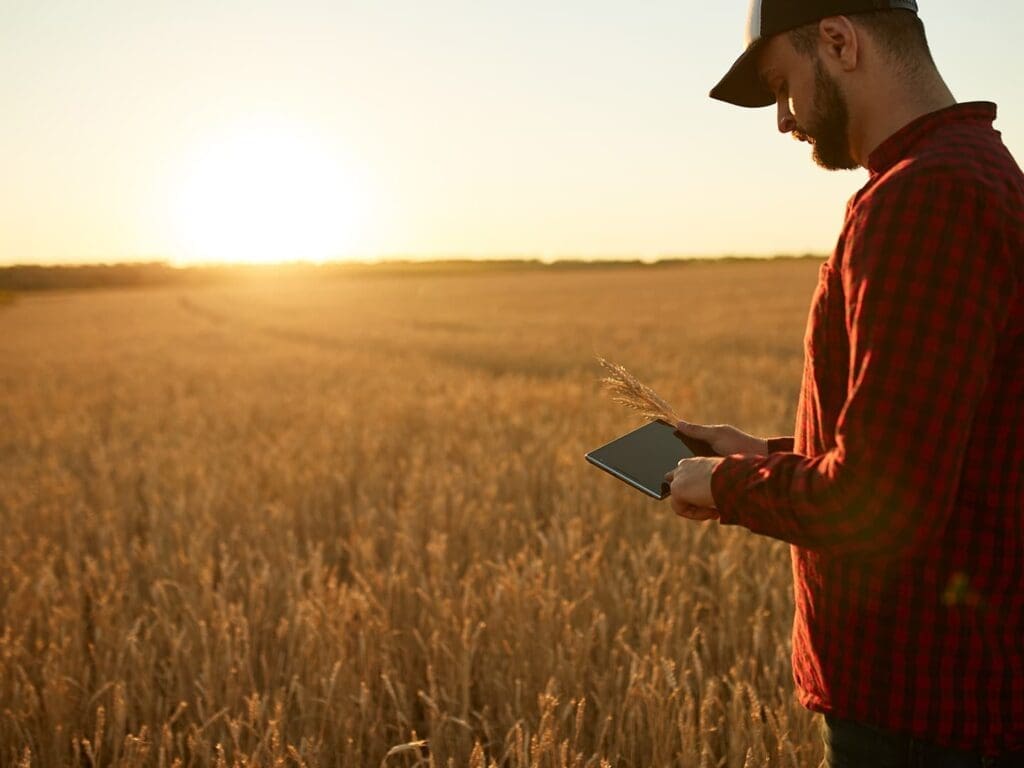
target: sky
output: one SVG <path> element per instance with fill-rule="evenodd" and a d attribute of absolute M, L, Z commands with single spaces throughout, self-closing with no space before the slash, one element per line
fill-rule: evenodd
<path fill-rule="evenodd" d="M 712 101 L 706 94 L 742 50 L 747 1 L 639 0 L 394 0 L 266 1 L 0 0 L 0 264 L 168 260 L 173 262 L 413 257 L 653 258 L 686 255 L 826 253 L 834 246 L 847 198 L 863 184 L 866 172 L 825 172 L 811 162 L 809 148 L 777 133 L 773 109 L 748 110 Z M 1024 23 L 1021 0 L 974 3 L 919 0 L 934 56 L 958 101 L 991 100 L 1000 106 L 996 125 L 1019 162 L 1024 160 L 1024 50 L 1017 40 Z"/>

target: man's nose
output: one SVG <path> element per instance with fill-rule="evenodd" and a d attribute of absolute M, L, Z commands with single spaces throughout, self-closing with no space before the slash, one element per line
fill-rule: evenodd
<path fill-rule="evenodd" d="M 779 131 L 783 133 L 789 133 L 796 129 L 797 122 L 790 109 L 788 98 L 779 98 L 777 101 L 777 122 Z"/>

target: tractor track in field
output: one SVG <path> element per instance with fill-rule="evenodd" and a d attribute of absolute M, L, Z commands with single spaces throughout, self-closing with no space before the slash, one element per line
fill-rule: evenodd
<path fill-rule="evenodd" d="M 512 354 L 506 349 L 495 349 L 487 346 L 463 348 L 447 345 L 411 346 L 408 340 L 392 336 L 367 339 L 343 339 L 313 332 L 269 324 L 264 325 L 250 324 L 237 320 L 222 312 L 202 305 L 185 296 L 179 296 L 178 306 L 188 314 L 206 321 L 220 329 L 245 332 L 335 354 L 364 352 L 369 345 L 379 354 L 405 356 L 420 355 L 439 364 L 455 367 L 475 373 L 483 373 L 495 376 L 517 375 L 548 380 L 560 378 L 579 367 L 566 360 L 540 360 L 526 353 Z"/>

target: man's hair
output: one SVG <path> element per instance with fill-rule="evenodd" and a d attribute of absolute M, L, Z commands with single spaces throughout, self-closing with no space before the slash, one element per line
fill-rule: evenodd
<path fill-rule="evenodd" d="M 909 73 L 916 72 L 923 63 L 934 64 L 921 19 L 914 12 L 901 9 L 886 9 L 855 14 L 849 17 L 854 24 L 867 31 L 886 55 L 897 65 Z M 789 31 L 790 40 L 797 51 L 806 56 L 815 56 L 819 37 L 819 22 L 814 22 Z"/>

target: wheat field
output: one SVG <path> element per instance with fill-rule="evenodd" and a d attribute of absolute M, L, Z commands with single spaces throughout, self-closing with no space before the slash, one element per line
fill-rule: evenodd
<path fill-rule="evenodd" d="M 796 704 L 790 670 L 791 575 L 788 546 L 735 528 L 684 520 L 587 464 L 582 454 L 641 423 L 601 391 L 596 355 L 626 366 L 694 422 L 728 422 L 761 435 L 791 433 L 802 361 L 802 334 L 819 262 L 805 259 L 574 269 L 494 269 L 468 273 L 361 274 L 324 281 L 266 275 L 227 285 L 19 295 L 0 312 L 0 766 L 817 766 L 822 758 L 818 718 Z"/>

